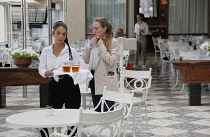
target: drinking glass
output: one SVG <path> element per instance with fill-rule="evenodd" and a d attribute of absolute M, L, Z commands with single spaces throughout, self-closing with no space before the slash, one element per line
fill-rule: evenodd
<path fill-rule="evenodd" d="M 62 64 L 63 72 L 70 72 L 71 68 L 71 62 L 69 61 L 64 61 L 63 66 Z"/>
<path fill-rule="evenodd" d="M 80 64 L 80 62 L 78 61 L 74 61 L 72 64 L 72 72 L 74 73 L 79 72 Z"/>

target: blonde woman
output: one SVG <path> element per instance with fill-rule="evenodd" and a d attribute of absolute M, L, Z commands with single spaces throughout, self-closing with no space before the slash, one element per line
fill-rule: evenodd
<path fill-rule="evenodd" d="M 94 20 L 93 25 L 93 30 L 94 36 L 86 46 L 85 54 L 84 55 L 84 59 L 85 63 L 89 64 L 89 69 L 93 75 L 94 77 L 90 82 L 89 84 L 91 91 L 94 107 L 97 105 L 100 100 L 101 96 L 102 98 L 103 90 L 104 86 L 107 86 L 107 89 L 118 91 L 116 67 L 116 63 L 118 47 L 118 43 L 116 39 L 113 36 L 113 31 L 112 26 L 108 21 L 107 19 L 103 17 L 99 17 Z M 115 102 L 107 101 L 110 106 Z M 99 108 L 95 111 L 100 111 L 100 107 L 97 107 Z"/>

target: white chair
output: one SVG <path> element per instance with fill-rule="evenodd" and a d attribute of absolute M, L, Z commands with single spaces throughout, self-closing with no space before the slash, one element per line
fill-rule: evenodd
<path fill-rule="evenodd" d="M 129 58 L 130 54 L 130 51 L 128 50 L 123 50 L 121 54 L 120 55 L 120 60 L 118 60 L 117 65 L 117 69 L 120 76 L 120 72 L 122 71 L 123 67 L 127 67 L 128 65 Z"/>
<path fill-rule="evenodd" d="M 134 38 L 128 38 L 118 37 L 117 39 L 119 43 L 120 49 L 119 47 L 118 53 L 119 57 L 118 55 L 118 64 L 117 62 L 118 66 L 117 64 L 118 68 L 117 66 L 118 70 L 119 75 L 121 71 L 122 71 L 123 67 L 127 67 L 130 53 L 130 50 L 136 50 L 137 47 L 135 47 L 136 39 Z"/>
<path fill-rule="evenodd" d="M 163 76 L 164 73 L 168 71 L 166 70 L 168 63 L 169 65 L 171 61 L 170 60 L 170 56 L 168 55 L 170 55 L 168 51 L 167 52 L 168 48 L 168 43 L 164 40 L 166 39 L 158 39 L 158 46 L 160 50 L 160 57 L 161 69 L 161 73 L 159 77 Z"/>
<path fill-rule="evenodd" d="M 136 38 L 125 38 L 124 43 L 123 49 L 126 50 L 137 50 L 137 42 Z"/>
<path fill-rule="evenodd" d="M 94 110 L 98 108 L 99 106 L 100 108 L 102 113 L 104 109 L 104 107 L 108 108 L 107 112 L 111 112 L 116 109 L 122 106 L 124 107 L 124 113 L 122 126 L 121 126 L 123 130 L 121 130 L 120 135 L 120 137 L 124 137 L 126 136 L 127 126 L 130 116 L 131 110 L 133 106 L 133 98 L 134 94 L 132 93 L 127 93 L 119 92 L 108 90 L 107 91 L 106 87 L 105 85 L 103 95 L 97 106 L 93 109 L 87 112 L 93 111 L 91 112 L 97 113 L 101 113 Z M 88 134 L 92 132 L 94 128 L 96 128 L 98 125 L 95 126 L 86 128 L 85 130 Z M 115 102 L 113 106 L 109 107 L 108 106 L 106 102 L 106 100 L 113 101 Z M 108 137 L 109 135 L 107 133 L 103 133 L 104 137 Z M 71 130 L 68 126 L 67 130 Z M 98 131 L 97 129 L 96 134 Z M 74 132 L 74 131 L 75 130 L 71 131 Z M 82 134 L 84 135 L 83 132 Z M 93 137 L 95 137 L 94 135 Z"/>
<path fill-rule="evenodd" d="M 119 44 L 124 44 L 124 42 L 125 38 L 123 37 L 118 37 L 117 39 Z"/>
<path fill-rule="evenodd" d="M 135 123 L 136 115 L 137 111 L 136 107 L 138 107 L 139 111 L 142 108 L 144 108 L 145 115 L 146 119 L 145 118 L 147 128 L 150 132 L 147 121 L 147 97 L 149 89 L 151 86 L 152 74 L 151 76 L 152 68 L 148 68 L 150 69 L 147 71 L 139 71 L 129 70 L 123 69 L 122 75 L 120 81 L 120 87 L 121 91 L 127 92 L 131 92 L 135 94 L 133 95 L 138 95 L 138 97 L 134 97 L 133 102 L 134 108 L 133 106 L 132 112 L 133 126 L 135 127 Z M 134 129 L 133 133 L 135 132 L 135 128 Z"/>
<path fill-rule="evenodd" d="M 125 111 L 123 106 L 122 106 L 112 111 L 106 112 L 98 112 L 87 110 L 82 110 L 84 109 L 80 108 L 79 118 L 79 121 L 77 125 L 75 126 L 70 135 L 66 135 L 59 133 L 58 134 L 56 130 L 51 134 L 50 137 L 71 137 L 75 130 L 77 129 L 77 136 L 80 137 L 120 137 L 121 129 L 122 124 L 124 116 L 124 111 Z"/>
<path fill-rule="evenodd" d="M 85 109 L 87 108 L 87 97 L 91 97 L 91 93 L 90 89 L 89 89 L 87 84 L 79 84 L 81 96 L 82 101 L 81 104 L 82 108 Z M 90 107 L 92 100 L 93 99 L 91 99 L 88 106 L 90 109 Z"/>
<path fill-rule="evenodd" d="M 155 59 L 153 63 L 154 64 L 156 62 L 157 58 L 157 53 L 160 53 L 160 49 L 158 47 L 158 38 L 160 37 L 156 38 L 153 36 L 152 37 L 154 47 L 155 55 Z"/>
<path fill-rule="evenodd" d="M 177 60 L 177 56 L 175 52 L 176 52 L 176 49 L 182 49 L 184 52 L 186 49 L 186 45 L 184 45 L 184 42 L 179 42 L 175 41 L 177 42 L 172 41 L 168 41 L 168 49 L 167 53 L 168 51 L 168 56 L 170 56 L 170 60 Z M 175 77 L 176 73 L 174 69 L 173 70 L 173 66 L 171 62 L 170 63 L 171 77 L 169 81 L 170 81 Z"/>
<path fill-rule="evenodd" d="M 1 67 L 10 67 L 12 66 L 12 57 L 6 53 L 4 51 L 1 55 L 0 53 L 0 59 Z M 7 66 L 7 65 L 8 65 L 9 66 Z"/>
<path fill-rule="evenodd" d="M 123 50 L 123 66 L 127 67 L 129 59 L 130 51 L 128 50 Z"/>
<path fill-rule="evenodd" d="M 117 71 L 120 76 L 120 73 L 124 64 L 123 59 L 123 44 L 119 44 L 119 47 L 117 59 Z"/>
<path fill-rule="evenodd" d="M 103 95 L 100 101 L 96 107 L 93 109 L 99 108 L 97 107 L 101 107 L 101 111 L 105 110 L 104 109 L 104 107 L 108 108 L 108 111 L 113 111 L 111 110 L 115 109 L 123 104 L 125 108 L 124 120 L 123 127 L 123 131 L 121 132 L 121 136 L 125 137 L 126 135 L 127 129 L 127 125 L 130 118 L 132 107 L 133 109 L 133 99 L 134 93 L 125 93 L 121 92 L 123 91 L 119 92 L 108 90 L 106 88 L 106 86 L 105 85 Z M 109 107 L 106 102 L 106 100 L 113 101 L 115 102 L 113 106 Z M 135 122 L 134 120 L 133 122 Z M 135 135 L 135 132 L 134 133 Z"/>

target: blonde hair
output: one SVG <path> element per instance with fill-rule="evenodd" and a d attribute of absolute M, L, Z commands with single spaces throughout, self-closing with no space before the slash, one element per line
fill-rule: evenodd
<path fill-rule="evenodd" d="M 113 34 L 113 29 L 111 23 L 109 23 L 107 19 L 104 17 L 98 17 L 97 19 L 96 17 L 94 21 L 96 22 L 100 22 L 99 23 L 103 29 L 104 28 L 107 27 L 107 29 L 105 33 L 106 33 L 106 37 L 107 38 L 103 39 L 104 44 L 106 47 L 109 53 L 111 53 L 111 48 L 112 40 L 114 35 Z"/>

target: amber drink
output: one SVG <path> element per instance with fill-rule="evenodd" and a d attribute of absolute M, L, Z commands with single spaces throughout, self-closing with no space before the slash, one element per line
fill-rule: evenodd
<path fill-rule="evenodd" d="M 63 66 L 62 64 L 63 72 L 70 72 L 71 68 L 71 65 L 70 61 L 64 61 Z"/>
<path fill-rule="evenodd" d="M 79 68 L 80 68 L 79 64 L 74 64 L 72 67 L 72 72 L 74 73 L 79 72 Z"/>
<path fill-rule="evenodd" d="M 70 72 L 71 68 L 71 66 L 69 65 L 63 65 L 62 68 L 63 68 L 63 72 Z"/>

